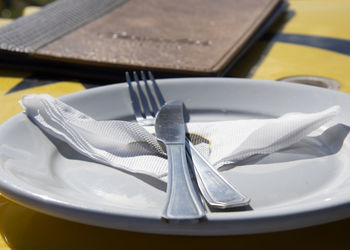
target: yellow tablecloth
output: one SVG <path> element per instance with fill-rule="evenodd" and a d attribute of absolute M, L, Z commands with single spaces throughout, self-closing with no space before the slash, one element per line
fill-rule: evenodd
<path fill-rule="evenodd" d="M 39 213 L 14 203 L 0 196 L 0 249 L 181 249 L 218 249 L 222 248 L 231 249 L 350 249 L 347 232 L 350 228 L 350 219 L 318 226 L 303 229 L 281 232 L 255 235 L 216 237 L 190 237 L 153 235 L 113 230 L 84 225 L 59 219 Z M 350 16 L 350 0 L 292 0 L 287 17 L 269 31 L 272 35 L 257 42 L 231 71 L 229 76 L 248 77 L 260 79 L 278 80 L 289 76 L 308 75 L 321 76 L 336 80 L 340 85 L 339 90 L 350 93 L 350 53 L 346 46 L 350 45 L 350 34 L 349 30 Z M 23 72 L 0 69 L 0 124 L 22 110 L 17 102 L 22 94 L 37 93 L 48 93 L 56 97 L 85 89 L 88 85 L 80 81 L 64 80 L 56 80 L 52 77 L 45 77 L 28 72 Z M 338 47 L 326 42 L 343 45 L 345 49 L 341 51 Z M 0 20 L 0 25 L 5 24 L 11 20 Z M 28 8 L 26 12 L 34 10 Z"/>

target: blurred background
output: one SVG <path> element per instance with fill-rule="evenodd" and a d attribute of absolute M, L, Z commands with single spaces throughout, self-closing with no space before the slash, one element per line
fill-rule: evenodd
<path fill-rule="evenodd" d="M 21 16 L 24 8 L 27 6 L 43 6 L 55 0 L 0 0 L 0 17 L 3 18 L 15 18 Z"/>

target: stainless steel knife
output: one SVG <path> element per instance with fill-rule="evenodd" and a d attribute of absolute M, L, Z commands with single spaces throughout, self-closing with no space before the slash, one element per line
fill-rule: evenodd
<path fill-rule="evenodd" d="M 166 203 L 163 210 L 162 217 L 169 222 L 174 221 L 197 221 L 204 217 L 205 217 L 205 211 L 199 195 L 192 181 L 191 177 L 190 170 L 187 164 L 185 144 L 186 139 L 185 130 L 185 125 L 183 113 L 183 103 L 179 101 L 164 104 L 156 116 L 155 130 L 157 138 L 165 144 L 168 157 L 168 173 L 167 194 Z"/>

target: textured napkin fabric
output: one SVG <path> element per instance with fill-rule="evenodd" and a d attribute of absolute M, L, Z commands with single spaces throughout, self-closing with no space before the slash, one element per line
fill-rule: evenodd
<path fill-rule="evenodd" d="M 34 123 L 47 133 L 67 143 L 78 152 L 97 162 L 136 173 L 143 173 L 157 178 L 166 181 L 167 171 L 167 163 L 166 154 L 155 137 L 150 131 L 152 128 L 143 127 L 134 122 L 112 120 L 98 121 L 88 116 L 60 101 L 46 94 L 40 95 L 24 95 L 21 101 L 27 115 Z M 256 154 L 268 154 L 287 147 L 297 142 L 334 117 L 339 111 L 339 107 L 335 106 L 321 112 L 309 114 L 299 113 L 292 113 L 286 114 L 276 119 L 255 119 L 231 121 L 191 123 L 187 123 L 187 130 L 191 134 L 191 138 L 198 149 L 216 168 L 242 160 Z"/>

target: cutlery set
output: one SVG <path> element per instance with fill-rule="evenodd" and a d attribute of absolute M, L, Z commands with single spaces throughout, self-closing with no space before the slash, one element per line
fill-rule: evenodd
<path fill-rule="evenodd" d="M 162 219 L 168 222 L 198 222 L 205 218 L 205 207 L 204 202 L 211 208 L 222 210 L 224 209 L 241 207 L 249 205 L 250 199 L 243 195 L 224 179 L 214 167 L 198 152 L 194 146 L 186 136 L 186 128 L 184 118 L 184 105 L 182 101 L 176 100 L 165 102 L 160 90 L 151 72 L 148 72 L 149 80 L 146 77 L 145 73 L 141 70 L 142 87 L 139 76 L 133 71 L 134 80 L 137 84 L 135 89 L 131 80 L 130 74 L 126 71 L 126 78 L 136 120 L 140 125 L 147 126 L 154 126 L 157 139 L 165 144 L 168 158 L 168 173 L 167 196 L 162 215 Z M 151 81 L 151 85 L 147 82 Z"/>

